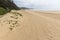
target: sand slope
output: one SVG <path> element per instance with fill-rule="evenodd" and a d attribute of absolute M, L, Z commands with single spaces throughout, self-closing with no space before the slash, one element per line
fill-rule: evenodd
<path fill-rule="evenodd" d="M 7 14 L 1 18 L 0 18 L 1 22 L 0 22 L 0 40 L 60 40 L 60 14 L 57 14 L 57 15 L 56 14 L 52 14 L 52 13 L 50 14 L 50 13 L 44 13 L 44 12 L 35 12 L 35 11 L 31 11 L 31 10 L 21 10 L 21 11 L 17 11 L 18 13 L 21 13 L 23 16 L 20 16 L 18 15 L 18 16 L 15 16 L 13 14 Z M 19 22 L 16 25 L 15 24 L 13 30 L 8 29 L 12 27 L 10 25 L 12 25 L 15 21 Z M 8 23 L 9 22 L 9 20 L 13 20 L 13 22 L 10 23 Z M 14 18 L 11 18 L 11 15 L 13 15 L 14 16 Z M 15 17 L 18 17 L 18 19 L 15 19 Z M 59 16 L 58 16 L 59 15 Z"/>

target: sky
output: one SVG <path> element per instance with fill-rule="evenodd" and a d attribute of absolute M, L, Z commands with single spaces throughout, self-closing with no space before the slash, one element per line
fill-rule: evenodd
<path fill-rule="evenodd" d="M 60 0 L 14 0 L 14 3 L 19 7 L 25 7 L 38 9 L 43 10 L 60 10 Z"/>

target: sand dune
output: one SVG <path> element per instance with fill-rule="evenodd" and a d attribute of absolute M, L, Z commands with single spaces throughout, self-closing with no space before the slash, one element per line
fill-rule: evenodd
<path fill-rule="evenodd" d="M 12 11 L 9 15 L 9 13 L 4 16 L 0 18 L 0 40 L 60 40 L 60 28 L 59 30 L 60 26 L 60 14 L 54 13 L 56 14 L 54 14 L 50 12 L 49 13 L 47 12 L 39 12 L 28 10 L 22 10 L 18 11 L 14 12 L 16 11 Z M 18 15 L 16 16 L 17 13 L 19 13 L 23 15 L 24 16 L 19 15 L 21 16 Z M 15 23 L 16 21 L 17 23 L 13 25 L 13 23 Z M 13 16 L 13 17 L 12 18 L 12 16 Z M 12 20 L 12 21 L 11 22 L 11 20 Z"/>

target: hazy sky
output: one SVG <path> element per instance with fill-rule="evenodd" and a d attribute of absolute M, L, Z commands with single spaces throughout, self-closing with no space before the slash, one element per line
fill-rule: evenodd
<path fill-rule="evenodd" d="M 20 7 L 24 7 L 35 8 L 45 10 L 60 10 L 60 0 L 14 0 L 15 3 Z"/>

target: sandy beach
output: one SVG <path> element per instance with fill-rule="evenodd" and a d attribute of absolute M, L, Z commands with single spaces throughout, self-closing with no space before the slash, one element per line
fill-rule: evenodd
<path fill-rule="evenodd" d="M 60 40 L 60 12 L 56 13 L 58 12 L 55 13 L 53 12 L 39 12 L 41 11 L 37 12 L 39 11 L 25 10 L 22 10 L 18 11 L 12 11 L 9 13 L 8 13 L 2 17 L 0 19 L 0 40 Z M 22 15 L 21 16 L 21 14 L 22 14 Z"/>

